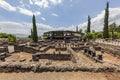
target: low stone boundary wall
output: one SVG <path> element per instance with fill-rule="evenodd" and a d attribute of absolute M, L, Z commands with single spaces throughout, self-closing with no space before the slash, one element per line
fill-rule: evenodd
<path fill-rule="evenodd" d="M 56 51 L 60 51 L 58 50 L 62 51 L 66 51 L 67 49 L 67 48 L 55 47 Z"/>
<path fill-rule="evenodd" d="M 11 55 L 5 52 L 4 53 L 0 53 L 0 61 L 5 61 L 5 58 L 10 56 Z"/>
<path fill-rule="evenodd" d="M 83 46 L 77 47 L 71 47 L 74 51 L 78 51 L 83 50 L 86 48 L 90 48 L 87 46 L 81 45 Z"/>
<path fill-rule="evenodd" d="M 101 54 L 97 55 L 96 52 L 94 52 L 89 49 L 85 48 L 83 53 L 85 53 L 83 54 L 90 58 L 94 60 L 95 62 L 99 62 L 102 63 L 103 57 L 103 55 Z"/>
<path fill-rule="evenodd" d="M 100 43 L 98 44 L 103 50 L 104 48 L 104 52 L 107 52 L 115 56 L 120 57 L 120 47 L 118 46 L 111 45 L 107 44 Z"/>
<path fill-rule="evenodd" d="M 56 60 L 69 60 L 70 62 L 71 58 L 71 55 L 69 54 L 35 54 L 33 55 L 32 56 L 32 57 L 34 61 L 38 61 L 38 59 L 41 60 L 39 59 L 43 59 Z"/>
<path fill-rule="evenodd" d="M 73 65 L 67 64 L 63 64 L 59 65 L 55 64 L 57 65 L 45 63 L 44 64 L 42 63 L 31 63 L 33 62 L 29 63 L 18 63 L 14 62 L 16 63 L 4 63 L 0 64 L 0 72 L 5 72 L 3 73 L 7 72 L 5 73 L 12 72 L 32 72 L 30 71 L 35 72 L 54 72 L 52 71 L 59 72 L 66 72 L 70 71 L 69 72 L 73 71 L 77 72 L 75 71 L 80 71 L 87 72 L 85 71 L 90 72 L 120 72 L 120 68 L 110 67 L 106 67 L 98 66 L 100 67 L 95 66 L 87 65 L 82 66 L 77 64 L 71 64 Z"/>
<path fill-rule="evenodd" d="M 0 53 L 7 52 L 8 52 L 8 51 L 7 47 L 0 47 Z"/>
<path fill-rule="evenodd" d="M 25 52 L 33 54 L 38 52 L 39 51 L 31 47 L 29 47 L 22 45 L 18 46 L 20 45 L 14 45 L 15 52 Z"/>
<path fill-rule="evenodd" d="M 67 47 L 68 54 L 69 53 L 70 53 L 72 58 L 72 62 L 75 63 L 77 63 L 78 58 L 75 52 L 71 47 Z"/>
<path fill-rule="evenodd" d="M 50 46 L 48 46 L 44 49 L 39 51 L 42 52 L 46 52 L 49 48 L 50 50 Z"/>
<path fill-rule="evenodd" d="M 8 44 L 9 41 L 8 38 L 0 38 L 0 46 L 2 46 Z"/>

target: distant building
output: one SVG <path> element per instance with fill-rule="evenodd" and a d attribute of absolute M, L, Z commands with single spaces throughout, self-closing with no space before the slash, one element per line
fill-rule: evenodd
<path fill-rule="evenodd" d="M 85 34 L 78 32 L 72 31 L 68 31 L 61 30 L 57 31 L 52 31 L 46 32 L 42 35 L 45 36 L 47 40 L 68 40 L 66 41 L 75 40 L 81 40 L 81 37 Z"/>

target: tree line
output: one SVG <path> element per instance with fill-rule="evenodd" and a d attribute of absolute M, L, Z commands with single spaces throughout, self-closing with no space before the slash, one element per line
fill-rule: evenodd
<path fill-rule="evenodd" d="M 11 34 L 4 33 L 0 33 L 0 38 L 8 38 L 9 42 L 14 42 L 15 43 L 17 41 L 17 37 Z"/>
<path fill-rule="evenodd" d="M 92 30 L 91 32 L 91 19 L 89 15 L 88 18 L 87 29 L 85 31 L 85 35 L 81 38 L 84 39 L 93 39 L 97 38 L 110 39 L 119 39 L 120 37 L 120 25 L 117 25 L 115 22 L 109 25 L 109 2 L 107 2 L 105 10 L 104 20 L 104 24 L 103 31 L 95 32 L 95 30 Z M 82 29 L 79 29 L 79 32 L 82 32 Z"/>
<path fill-rule="evenodd" d="M 120 25 L 117 25 L 115 22 L 109 25 L 109 2 L 107 2 L 105 10 L 104 20 L 104 24 L 103 31 L 95 32 L 95 30 L 92 30 L 91 32 L 91 18 L 89 15 L 88 17 L 87 30 L 86 28 L 85 35 L 81 38 L 84 39 L 93 39 L 97 38 L 112 39 L 116 39 L 120 38 Z M 36 23 L 35 15 L 34 14 L 32 20 L 33 28 L 31 30 L 31 35 L 29 36 L 32 40 L 33 44 L 34 43 L 38 42 L 38 37 Z M 78 31 L 78 26 L 76 26 L 76 32 L 81 32 L 82 34 L 82 29 L 79 29 Z"/>

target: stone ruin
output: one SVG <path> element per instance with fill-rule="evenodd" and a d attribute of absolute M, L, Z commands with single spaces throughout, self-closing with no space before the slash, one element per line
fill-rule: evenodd
<path fill-rule="evenodd" d="M 40 49 L 40 50 L 37 54 L 33 54 L 32 58 L 33 56 L 33 61 L 39 61 L 39 59 L 43 59 L 58 60 L 70 60 L 68 61 L 72 60 L 72 62 L 77 62 L 76 59 L 76 55 L 75 57 L 76 51 L 80 51 L 78 50 L 82 49 L 83 45 L 82 46 L 76 43 L 74 44 L 73 42 L 69 43 L 65 43 L 64 41 L 60 41 L 56 42 L 58 41 L 52 41 L 54 42 L 50 42 L 41 44 L 42 45 L 38 48 L 43 48 L 44 46 L 44 49 Z M 47 53 L 45 52 L 49 49 L 54 49 L 56 50 L 51 53 Z M 62 51 L 66 51 L 66 53 L 62 53 Z"/>
<path fill-rule="evenodd" d="M 81 42 L 77 41 L 71 41 L 68 43 L 64 43 L 66 42 L 61 40 L 59 41 L 51 41 L 53 42 L 49 41 L 41 42 L 40 44 L 35 47 L 32 45 L 20 44 L 16 45 L 18 44 L 13 44 L 6 47 L 0 48 L 0 52 L 3 54 L 1 54 L 0 58 L 2 59 L 0 60 L 5 60 L 6 56 L 7 58 L 6 54 L 7 55 L 11 53 L 18 52 L 26 52 L 32 54 L 32 57 L 33 61 L 39 61 L 39 59 L 57 60 L 68 60 L 73 62 L 76 63 L 78 58 L 77 59 L 76 53 L 80 51 L 80 50 L 84 50 L 84 54 L 88 57 L 98 62 L 101 62 L 103 57 L 102 58 L 102 54 L 96 54 L 95 50 L 91 50 L 88 46 L 83 46 L 85 45 Z M 51 53 L 50 52 L 48 53 L 45 52 L 50 49 L 54 49 L 56 50 Z M 62 53 L 62 51 L 66 51 L 66 53 Z M 95 47 L 96 49 L 97 51 L 97 47 Z M 2 56 L 3 56 L 5 57 L 1 57 Z"/>
<path fill-rule="evenodd" d="M 109 71 L 111 70 L 116 71 L 117 68 L 118 73 L 120 70 L 118 68 L 114 67 L 107 67 L 100 65 L 104 63 L 103 61 L 104 57 L 103 58 L 104 49 L 101 47 L 97 45 L 90 46 L 88 45 L 84 45 L 84 43 L 79 41 L 72 41 L 65 43 L 67 42 L 60 40 L 62 41 L 47 41 L 41 42 L 37 44 L 31 45 L 30 43 L 29 45 L 23 44 L 12 44 L 8 46 L 1 47 L 0 50 L 0 60 L 5 62 L 5 58 L 6 58 L 12 55 L 9 55 L 16 52 L 26 52 L 31 54 L 33 59 L 26 63 L 23 62 L 26 60 L 23 60 L 19 62 L 7 63 L 8 62 L 0 64 L 0 72 L 4 72 L 6 69 L 9 73 L 9 71 L 32 71 L 36 72 L 49 71 L 96 71 L 94 72 L 101 71 L 105 71 L 105 70 Z M 79 63 L 80 60 L 79 59 L 78 55 L 77 55 L 79 51 L 82 51 L 83 55 L 84 55 L 92 61 L 94 63 L 88 63 L 90 64 L 84 63 Z M 69 61 L 72 63 L 63 63 L 62 65 L 62 61 Z M 61 63 L 54 64 L 54 61 L 61 61 Z M 55 51 L 50 52 L 47 50 L 52 49 Z M 42 59 L 44 60 L 48 59 L 47 60 L 46 62 L 41 62 Z"/>

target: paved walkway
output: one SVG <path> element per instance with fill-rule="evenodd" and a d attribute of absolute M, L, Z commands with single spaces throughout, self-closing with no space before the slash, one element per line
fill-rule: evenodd
<path fill-rule="evenodd" d="M 95 42 L 100 43 L 112 45 L 116 46 L 120 46 L 120 41 L 116 41 L 118 40 L 114 41 L 110 40 L 111 41 L 106 41 L 102 39 L 96 39 Z"/>

